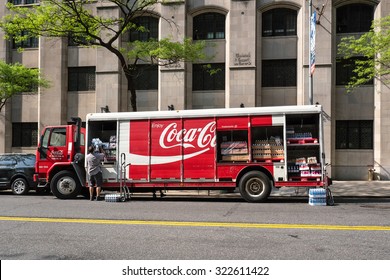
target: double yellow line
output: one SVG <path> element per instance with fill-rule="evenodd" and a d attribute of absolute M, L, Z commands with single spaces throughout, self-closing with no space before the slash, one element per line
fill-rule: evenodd
<path fill-rule="evenodd" d="M 28 217 L 22 217 L 0 216 L 0 221 L 34 222 L 49 223 L 68 223 L 91 224 L 116 225 L 138 225 L 161 226 L 188 227 L 216 227 L 239 228 L 250 228 L 273 229 L 300 229 L 323 230 L 332 230 L 355 231 L 390 231 L 390 226 L 381 226 L 365 225 L 367 226 L 360 225 L 356 226 L 348 225 L 332 225 L 310 224 L 271 224 L 249 223 L 238 223 L 216 222 L 201 222 L 179 221 L 158 221 L 136 220 L 118 220 L 96 219 L 58 218 Z"/>

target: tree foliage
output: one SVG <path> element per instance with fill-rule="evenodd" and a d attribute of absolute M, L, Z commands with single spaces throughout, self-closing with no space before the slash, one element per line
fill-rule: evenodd
<path fill-rule="evenodd" d="M 137 41 L 129 43 L 123 47 L 119 42 L 122 36 L 131 31 L 149 32 L 145 27 L 137 24 L 135 20 L 136 16 L 152 14 L 155 6 L 162 2 L 158 0 L 42 0 L 39 5 L 31 7 L 24 7 L 7 4 L 10 13 L 0 21 L 0 26 L 9 38 L 11 37 L 17 42 L 21 42 L 30 37 L 67 37 L 71 35 L 74 42 L 80 45 L 88 47 L 104 47 L 117 57 L 128 81 L 131 98 L 131 104 L 133 111 L 137 111 L 135 86 L 133 78 L 136 74 L 137 66 L 142 61 L 163 66 L 189 61 L 194 62 L 205 58 L 204 49 L 204 42 L 194 42 L 190 39 L 186 38 L 181 42 L 166 38 L 144 42 Z M 96 6 L 104 6 L 119 9 L 119 16 L 101 16 L 97 11 Z M 164 19 L 174 26 L 172 20 Z"/>
<path fill-rule="evenodd" d="M 36 93 L 39 87 L 49 87 L 49 82 L 41 77 L 38 69 L 31 69 L 24 66 L 18 63 L 12 64 L 8 64 L 3 61 L 0 61 L 0 112 L 8 100 L 13 96 L 17 94 L 25 92 L 31 94 Z"/>
<path fill-rule="evenodd" d="M 377 79 L 386 84 L 390 84 L 390 16 L 388 16 L 375 21 L 374 21 L 370 31 L 358 37 L 352 36 L 342 38 L 342 40 L 338 46 L 338 53 L 345 59 L 356 57 L 355 67 L 353 71 L 354 75 L 348 83 L 347 88 L 349 91 L 374 79 Z"/>

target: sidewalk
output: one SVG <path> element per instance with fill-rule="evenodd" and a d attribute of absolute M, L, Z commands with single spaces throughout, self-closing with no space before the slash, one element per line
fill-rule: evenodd
<path fill-rule="evenodd" d="M 333 181 L 333 184 L 329 187 L 334 197 L 385 197 L 390 198 L 390 181 Z M 206 191 L 208 190 L 184 190 L 180 191 L 174 190 L 170 190 L 165 193 L 168 196 L 191 196 L 198 197 L 202 196 L 225 197 L 239 197 L 240 195 L 237 189 L 235 193 L 229 192 L 228 193 L 217 190 Z M 304 187 L 282 187 L 282 188 L 273 190 L 270 196 L 273 197 L 303 197 L 308 196 L 308 188 Z"/>
<path fill-rule="evenodd" d="M 333 184 L 329 187 L 334 197 L 390 197 L 390 181 L 333 181 Z M 271 196 L 308 196 L 307 188 L 281 188 L 280 190 L 275 192 L 271 193 Z"/>
<path fill-rule="evenodd" d="M 360 197 L 358 196 L 369 197 L 390 197 L 390 181 L 333 181 L 333 184 L 330 186 L 333 196 L 353 196 Z"/>

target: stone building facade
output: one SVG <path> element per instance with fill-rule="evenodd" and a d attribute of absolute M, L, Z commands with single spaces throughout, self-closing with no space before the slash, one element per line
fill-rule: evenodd
<path fill-rule="evenodd" d="M 166 110 L 172 105 L 176 109 L 223 108 L 261 106 L 296 105 L 309 104 L 309 0 L 163 0 L 148 14 L 144 14 L 138 20 L 151 31 L 148 36 L 177 38 L 191 37 L 195 40 L 206 40 L 207 46 L 206 51 L 211 58 L 203 63 L 218 69 L 216 75 L 205 75 L 203 64 L 185 63 L 168 67 L 147 67 L 137 82 L 137 111 Z M 390 89 L 376 80 L 350 93 L 345 92 L 345 83 L 351 73 L 351 69 L 343 66 L 350 63 L 338 56 L 337 45 L 343 36 L 357 35 L 368 31 L 371 21 L 390 14 L 390 1 L 378 0 L 312 0 L 312 9 L 317 12 L 316 37 L 316 67 L 313 78 L 313 102 L 322 104 L 327 114 L 325 129 L 326 159 L 331 165 L 330 171 L 333 178 L 340 180 L 366 180 L 369 166 L 374 166 L 379 180 L 390 179 Z M 8 62 L 19 62 L 29 67 L 38 68 L 51 83 L 51 88 L 40 90 L 38 95 L 22 94 L 13 98 L 1 113 L 0 124 L 0 152 L 34 152 L 39 132 L 43 126 L 66 124 L 72 116 L 79 116 L 84 120 L 87 113 L 106 111 L 131 111 L 127 81 L 115 56 L 104 49 L 75 46 L 66 38 L 62 39 L 39 38 L 25 43 L 23 53 L 19 53 L 11 41 L 0 40 L 0 58 Z M 104 1 L 96 1 L 96 13 L 106 16 L 116 15 L 120 12 Z M 134 39 L 142 39 L 142 34 L 126 34 L 118 44 Z M 38 0 L 10 0 L 19 5 L 37 5 Z M 8 12 L 3 4 L 0 8 L 0 17 Z M 174 27 L 166 19 L 174 22 Z"/>

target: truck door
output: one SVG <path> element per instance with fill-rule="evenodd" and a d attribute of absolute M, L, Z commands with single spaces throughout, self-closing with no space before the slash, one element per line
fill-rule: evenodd
<path fill-rule="evenodd" d="M 151 180 L 165 180 L 163 181 L 172 180 L 176 181 L 181 179 L 182 148 L 182 140 L 181 136 L 182 132 L 182 124 L 181 120 L 153 120 L 151 123 L 151 170 L 150 172 Z"/>
<path fill-rule="evenodd" d="M 68 158 L 68 154 L 66 142 L 67 142 L 67 127 L 52 127 L 50 128 L 46 128 L 40 142 L 40 146 L 38 147 L 37 168 L 38 173 L 46 173 L 54 163 L 59 162 L 66 162 L 72 160 Z"/>
<path fill-rule="evenodd" d="M 194 119 L 184 119 L 184 128 L 185 134 L 183 137 L 183 147 L 184 149 L 183 156 L 184 181 L 203 180 L 214 180 L 215 176 L 215 166 L 216 162 L 215 157 L 215 149 L 216 141 L 215 136 L 216 124 L 214 118 L 198 118 Z"/>

